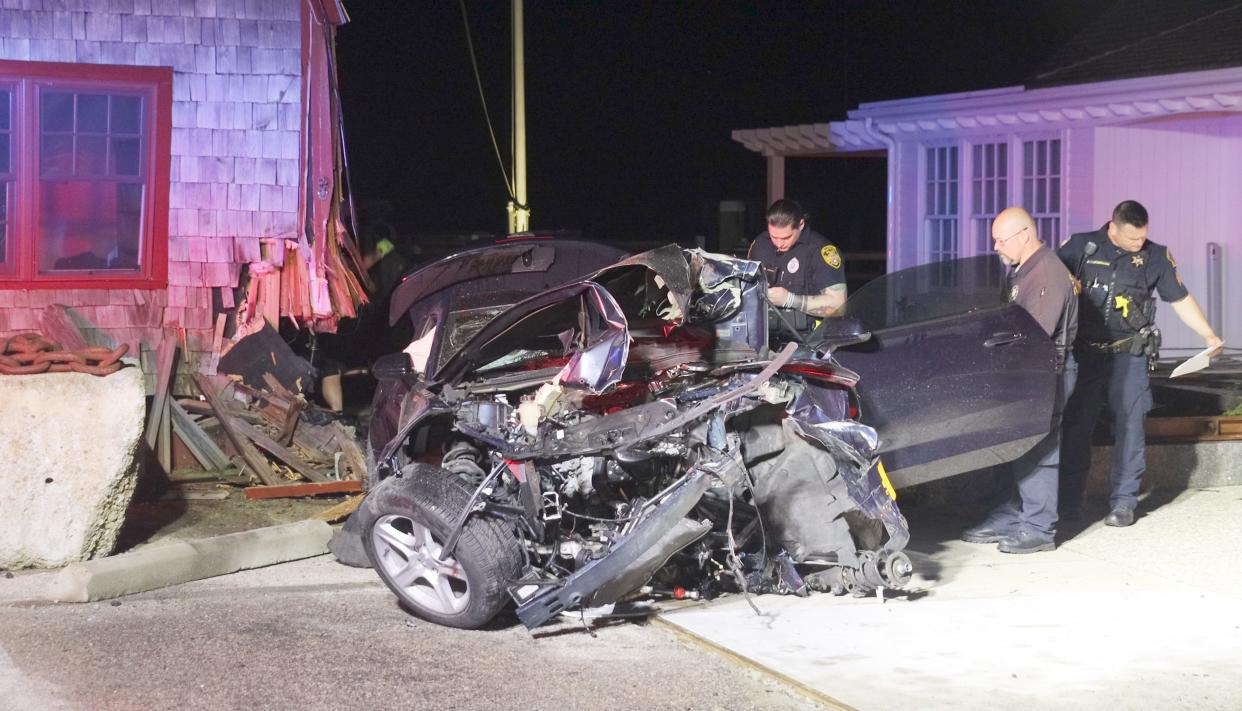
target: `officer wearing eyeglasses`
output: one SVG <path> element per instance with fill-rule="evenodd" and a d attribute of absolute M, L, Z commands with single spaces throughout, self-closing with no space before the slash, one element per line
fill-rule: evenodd
<path fill-rule="evenodd" d="M 1020 554 L 1054 550 L 1057 518 L 1058 476 L 1062 409 L 1075 385 L 1076 369 L 1070 347 L 1074 341 L 1078 322 L 1078 303 L 1072 278 L 1055 253 L 1040 241 L 1034 221 L 1026 210 L 1014 206 L 1002 211 L 992 223 L 993 246 L 1004 263 L 1012 267 L 1005 284 L 1005 298 L 1019 305 L 1029 313 L 1053 340 L 1056 350 L 1058 380 L 1048 435 L 1025 455 L 1011 464 L 1014 483 L 1010 497 L 991 512 L 981 524 L 963 532 L 962 539 L 972 543 L 996 543 L 1000 552 Z"/>
<path fill-rule="evenodd" d="M 1133 523 L 1145 460 L 1144 420 L 1153 403 L 1147 374 L 1159 350 L 1159 331 L 1155 326 L 1155 293 L 1170 305 L 1181 321 L 1203 338 L 1208 348 L 1220 349 L 1222 343 L 1178 275 L 1174 258 L 1166 247 L 1148 240 L 1148 212 L 1138 201 L 1126 200 L 1117 205 L 1109 222 L 1097 231 L 1074 234 L 1058 251 L 1059 257 L 1081 283 L 1081 324 L 1074 350 L 1080 365 L 1080 379 L 1065 414 L 1060 502 L 1063 519 L 1079 519 L 1090 460 L 1091 435 L 1105 401 L 1113 412 L 1114 442 L 1111 478 L 1110 511 L 1104 520 L 1107 525 L 1125 527 Z"/>
<path fill-rule="evenodd" d="M 768 230 L 755 238 L 748 252 L 748 258 L 762 263 L 769 285 L 767 296 L 772 306 L 782 310 L 798 332 L 809 332 L 822 317 L 838 315 L 846 300 L 847 289 L 842 256 L 837 247 L 821 235 L 806 226 L 806 215 L 798 203 L 787 198 L 773 202 L 767 213 Z"/>

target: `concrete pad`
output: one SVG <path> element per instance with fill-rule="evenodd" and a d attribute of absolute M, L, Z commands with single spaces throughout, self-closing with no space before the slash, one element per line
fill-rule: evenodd
<path fill-rule="evenodd" d="M 324 554 L 333 529 L 322 521 L 303 521 L 295 523 L 188 541 L 172 541 L 143 548 L 127 554 L 67 566 L 51 581 L 48 599 L 64 602 L 84 602 L 105 599 L 248 569 Z"/>
<path fill-rule="evenodd" d="M 854 708 L 984 709 L 1011 707 L 1026 709 L 1236 709 L 1242 690 L 1242 538 L 1235 534 L 1242 515 L 1242 488 L 1224 488 L 1185 493 L 1169 501 L 1145 501 L 1136 525 L 1121 530 L 1094 523 L 1074 535 L 1055 552 L 1015 557 L 953 539 L 958 529 L 973 522 L 911 516 L 914 539 L 911 556 L 919 572 L 908 595 L 880 603 L 874 599 L 761 596 L 754 598 L 763 615 L 758 616 L 738 597 L 664 614 L 665 621 Z"/>

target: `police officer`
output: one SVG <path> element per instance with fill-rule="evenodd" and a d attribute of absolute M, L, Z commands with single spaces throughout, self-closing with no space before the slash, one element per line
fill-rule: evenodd
<path fill-rule="evenodd" d="M 981 524 L 962 533 L 962 540 L 974 543 L 997 543 L 1001 552 L 1020 554 L 1054 550 L 1055 525 L 1057 521 L 1058 474 L 1062 410 L 1069 394 L 1074 388 L 1076 369 L 1070 349 L 1075 337 L 1078 320 L 1078 302 L 1072 278 L 1055 253 L 1040 242 L 1034 221 L 1025 209 L 1010 207 L 1002 211 L 993 222 L 991 229 L 994 247 L 1004 263 L 1012 267 L 1005 288 L 1006 299 L 1021 306 L 1035 319 L 1056 344 L 1058 379 L 1049 434 L 1025 455 L 1013 463 L 1014 485 L 1010 498 L 992 511 Z"/>
<path fill-rule="evenodd" d="M 769 282 L 768 299 L 773 306 L 788 311 L 794 318 L 794 328 L 800 331 L 809 331 L 814 321 L 823 317 L 837 315 L 846 300 L 847 290 L 842 257 L 838 249 L 823 236 L 806 227 L 805 213 L 797 202 L 786 198 L 773 202 L 767 213 L 768 230 L 754 239 L 747 257 L 762 263 Z"/>
<path fill-rule="evenodd" d="M 1115 206 L 1110 222 L 1095 232 L 1074 234 L 1058 251 L 1060 258 L 1080 283 L 1080 327 L 1074 350 L 1080 369 L 1078 386 L 1065 410 L 1060 486 L 1061 514 L 1067 521 L 1079 518 L 1090 460 L 1091 436 L 1105 399 L 1113 413 L 1115 439 L 1111 476 L 1110 510 L 1104 522 L 1111 527 L 1132 525 L 1145 463 L 1144 420 L 1153 403 L 1147 374 L 1159 348 L 1159 332 L 1154 325 L 1155 305 L 1152 290 L 1170 304 L 1180 320 L 1202 337 L 1209 348 L 1219 349 L 1222 343 L 1177 274 L 1176 263 L 1166 247 L 1147 240 L 1148 213 L 1140 203 L 1128 199 Z"/>

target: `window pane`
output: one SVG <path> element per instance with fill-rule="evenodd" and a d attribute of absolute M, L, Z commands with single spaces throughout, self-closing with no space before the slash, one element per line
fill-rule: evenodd
<path fill-rule="evenodd" d="M 1029 141 L 1023 144 L 1024 151 L 1023 170 L 1023 174 L 1026 178 L 1033 174 L 1034 162 L 1034 158 L 1033 154 L 1034 150 L 1034 143 Z"/>
<path fill-rule="evenodd" d="M 972 186 L 971 207 L 972 213 L 977 214 L 983 211 L 983 194 L 986 189 L 984 180 L 977 179 L 972 181 Z"/>
<path fill-rule="evenodd" d="M 137 176 L 141 174 L 139 157 L 140 139 L 136 138 L 112 139 L 112 167 L 111 174 L 118 176 Z"/>
<path fill-rule="evenodd" d="M 1050 160 L 1051 168 L 1050 173 L 1053 175 L 1060 175 L 1060 140 L 1049 141 L 1051 155 Z"/>
<path fill-rule="evenodd" d="M 106 133 L 108 128 L 107 123 L 107 113 L 108 97 L 103 95 L 80 94 L 77 98 L 77 117 L 76 124 L 78 133 Z"/>
<path fill-rule="evenodd" d="M 958 171 L 959 155 L 957 147 L 951 147 L 948 151 L 949 173 L 950 178 L 954 180 L 958 179 Z"/>
<path fill-rule="evenodd" d="M 1039 141 L 1036 145 L 1037 167 L 1036 174 L 1042 176 L 1047 174 L 1047 141 Z"/>
<path fill-rule="evenodd" d="M 40 254 L 39 267 L 41 273 L 86 270 L 131 271 L 139 267 L 141 211 L 145 186 L 138 184 L 121 184 L 104 181 L 44 181 L 40 184 Z"/>
<path fill-rule="evenodd" d="M 998 144 L 998 155 L 997 176 L 1006 176 L 1008 171 L 1007 164 L 1007 144 Z"/>
<path fill-rule="evenodd" d="M 73 137 L 69 135 L 54 135 L 42 137 L 40 153 L 41 176 L 47 177 L 70 176 L 73 170 Z"/>
<path fill-rule="evenodd" d="M 45 132 L 52 131 L 72 131 L 73 125 L 73 95 L 69 93 L 55 92 L 48 92 L 42 93 L 41 118 L 41 130 Z"/>
<path fill-rule="evenodd" d="M 1023 200 L 1022 204 L 1029 209 L 1033 203 L 1034 191 L 1033 180 L 1029 178 L 1023 179 Z"/>
<path fill-rule="evenodd" d="M 0 174 L 5 174 L 9 172 L 11 168 L 10 151 L 10 133 L 0 133 Z"/>
<path fill-rule="evenodd" d="M 140 97 L 128 96 L 112 96 L 110 130 L 113 134 L 120 133 L 139 133 L 141 126 L 140 117 L 141 101 Z"/>
<path fill-rule="evenodd" d="M 1047 197 L 1046 190 L 1047 184 L 1045 180 L 1036 180 L 1036 199 L 1034 211 L 1040 213 L 1047 212 Z"/>
<path fill-rule="evenodd" d="M 1055 177 L 1050 180 L 1049 197 L 1049 212 L 1056 213 L 1060 211 L 1060 203 L 1059 199 L 1060 187 L 1060 178 Z"/>
<path fill-rule="evenodd" d="M 76 140 L 76 152 L 75 175 L 80 176 L 102 176 L 106 174 L 107 156 L 107 138 L 103 136 L 79 135 Z"/>
<path fill-rule="evenodd" d="M 10 108 L 10 90 L 0 90 L 0 130 L 7 130 L 11 127 Z"/>

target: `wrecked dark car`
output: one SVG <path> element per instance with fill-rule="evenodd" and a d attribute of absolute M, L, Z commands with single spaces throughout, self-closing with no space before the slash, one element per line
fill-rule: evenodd
<path fill-rule="evenodd" d="M 947 285 L 941 272 L 894 274 L 851 297 L 849 317 L 827 319 L 808 337 L 787 330 L 766 303 L 766 281 L 758 263 L 670 245 L 593 268 L 605 253 L 562 243 L 510 243 L 452 257 L 405 281 L 394 294 L 392 319 L 411 318 L 415 337 L 409 349 L 375 364 L 379 382 L 370 434 L 371 492 L 339 537 L 359 541 L 370 563 L 408 611 L 442 625 L 477 629 L 514 601 L 518 618 L 531 629 L 562 613 L 661 596 L 709 598 L 727 592 L 858 594 L 906 585 L 913 569 L 904 551 L 910 534 L 892 488 L 1013 460 L 1047 432 L 1053 390 L 1053 345 L 1024 310 L 1002 302 L 995 260 L 966 262 Z"/>

